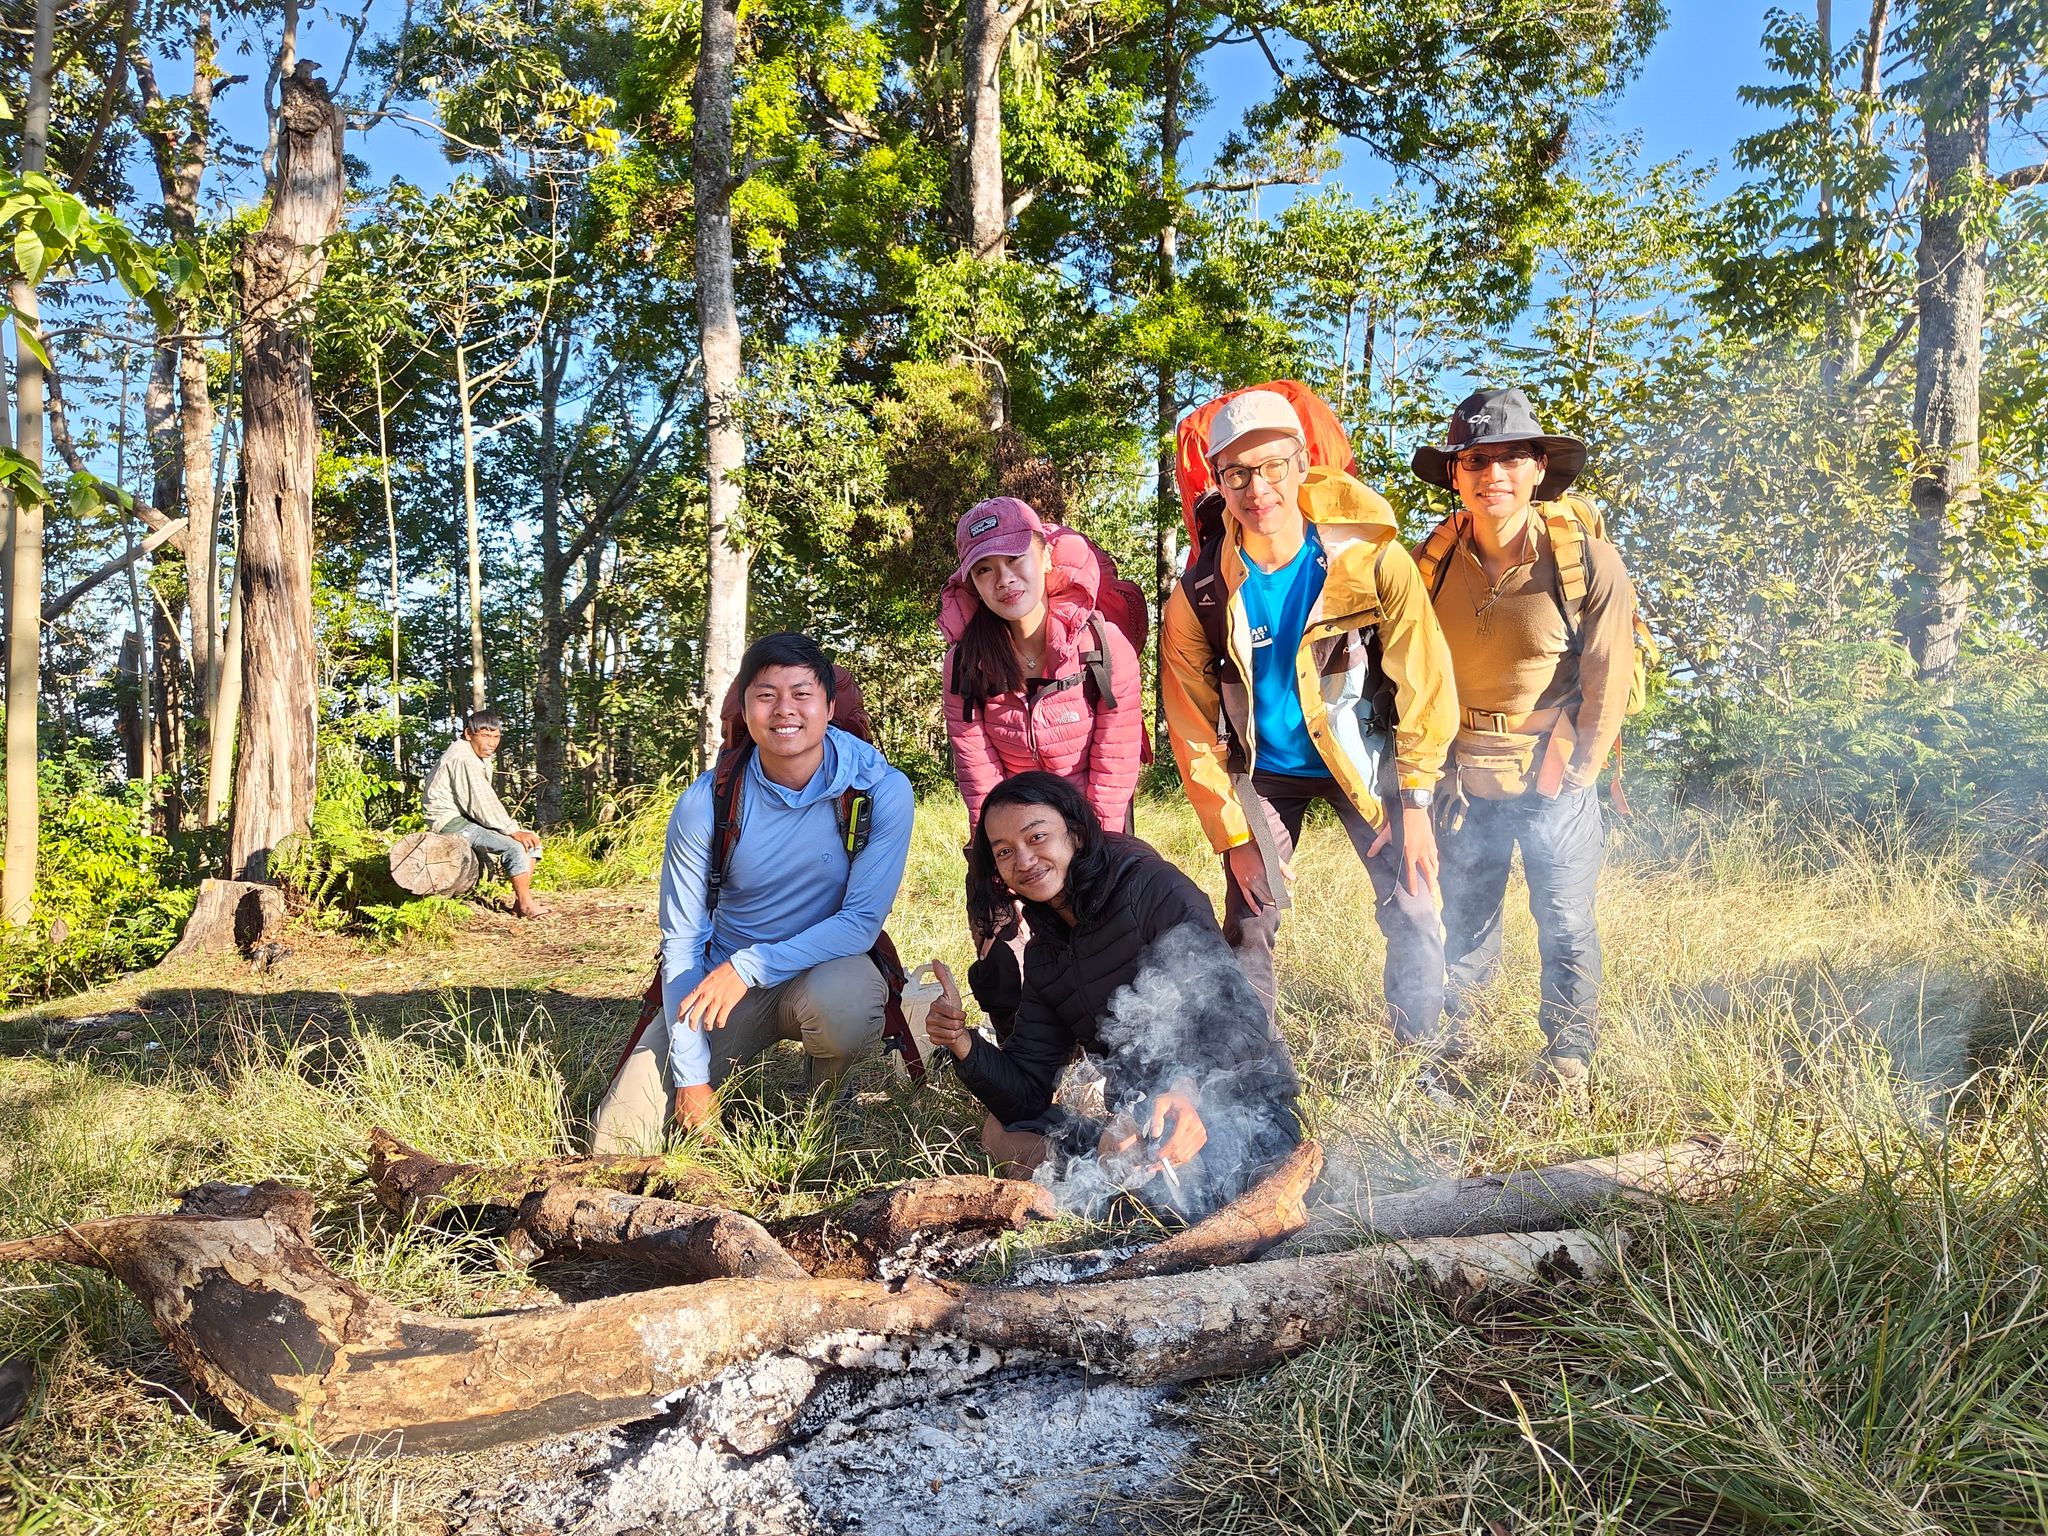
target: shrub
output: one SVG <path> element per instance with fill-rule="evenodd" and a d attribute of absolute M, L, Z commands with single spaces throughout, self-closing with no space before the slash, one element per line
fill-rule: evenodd
<path fill-rule="evenodd" d="M 86 988 L 117 973 L 154 964 L 171 947 L 192 907 L 195 893 L 165 886 L 175 875 L 171 845 L 152 831 L 144 784 L 116 785 L 108 767 L 76 749 L 40 764 L 39 864 L 33 916 L 29 927 L 0 936 L 0 998 L 10 1002 Z"/>

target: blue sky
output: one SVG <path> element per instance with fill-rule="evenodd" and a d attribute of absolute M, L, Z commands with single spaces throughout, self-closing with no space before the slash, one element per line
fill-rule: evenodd
<path fill-rule="evenodd" d="M 1617 101 L 1600 114 L 1600 128 L 1611 134 L 1642 133 L 1646 153 L 1656 160 L 1683 153 L 1726 166 L 1729 148 L 1758 121 L 1736 95 L 1738 87 L 1764 79 L 1760 40 L 1766 0 L 1671 0 L 1669 20 L 1642 72 Z M 394 174 L 430 187 L 444 184 L 450 172 L 435 143 L 415 130 L 390 124 L 369 135 L 351 132 L 347 150 L 369 165 L 373 182 L 381 184 Z M 1213 149 L 1251 98 L 1268 84 L 1263 63 L 1249 47 L 1215 56 L 1208 75 L 1217 104 L 1201 127 L 1195 146 L 1204 153 Z M 261 67 L 254 58 L 230 65 L 252 73 L 250 84 L 227 93 L 221 115 L 230 132 L 246 143 L 262 143 Z M 347 50 L 345 33 L 310 7 L 302 27 L 302 54 L 319 61 L 331 82 Z M 1389 184 L 1386 169 L 1361 156 L 1346 165 L 1339 178 L 1357 197 L 1369 197 Z M 396 0 L 380 0 L 373 13 L 373 27 L 389 28 L 400 11 Z"/>

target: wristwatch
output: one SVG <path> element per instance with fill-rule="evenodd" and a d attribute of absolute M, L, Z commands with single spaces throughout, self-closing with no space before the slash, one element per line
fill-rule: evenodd
<path fill-rule="evenodd" d="M 1428 809 L 1432 803 L 1433 797 L 1432 790 L 1425 788 L 1405 788 L 1400 791 L 1400 803 L 1406 809 Z"/>

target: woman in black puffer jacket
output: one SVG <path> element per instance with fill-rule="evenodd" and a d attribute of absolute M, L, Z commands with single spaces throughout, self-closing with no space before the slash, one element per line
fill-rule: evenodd
<path fill-rule="evenodd" d="M 1271 1163 L 1299 1143 L 1298 1080 L 1290 1058 L 1222 937 L 1210 901 L 1184 874 L 1140 839 L 1105 832 L 1084 798 L 1062 778 L 1036 771 L 1007 779 L 988 795 L 970 849 L 970 897 L 994 912 L 1023 901 L 1031 932 L 1014 1029 L 1001 1047 L 970 1030 L 950 986 L 929 1017 L 931 1039 L 954 1054 L 961 1079 L 989 1111 L 983 1127 L 984 1146 L 1012 1173 L 1025 1177 L 1050 1156 L 1063 1177 L 1098 1159 L 1105 1167 L 1100 1186 L 1141 1184 L 1147 1200 L 1196 1218 L 1239 1194 Z M 1055 1087 L 1078 1047 L 1096 1061 L 1105 1077 L 1106 1124 L 1066 1112 L 1053 1103 Z"/>

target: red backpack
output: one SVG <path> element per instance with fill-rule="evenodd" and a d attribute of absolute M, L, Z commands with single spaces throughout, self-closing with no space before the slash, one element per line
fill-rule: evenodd
<path fill-rule="evenodd" d="M 712 768 L 714 821 L 706 903 L 706 917 L 715 913 L 742 823 L 740 809 L 744 770 L 756 747 L 745 726 L 737 676 L 725 695 L 721 708 L 724 744 Z M 903 1008 L 901 996 L 909 978 L 892 939 L 884 929 L 868 953 L 886 983 L 884 1046 L 902 1054 L 912 1080 L 922 1082 L 926 1068 Z M 839 834 L 850 863 L 865 851 L 871 834 L 872 797 L 867 790 L 848 789 L 836 801 L 835 812 Z M 873 742 L 873 726 L 857 682 L 844 668 L 835 666 L 833 711 L 830 724 L 869 743 Z M 615 1078 L 662 1009 L 662 966 L 658 955 L 653 977 L 643 996 L 641 1013 L 614 1071 Z"/>
<path fill-rule="evenodd" d="M 1249 386 L 1217 397 L 1195 409 L 1178 426 L 1176 476 L 1192 558 L 1222 533 L 1223 500 L 1207 458 L 1210 428 L 1217 413 L 1231 399 L 1252 389 L 1278 393 L 1292 403 L 1303 427 L 1310 465 L 1330 466 L 1348 473 L 1355 472 L 1356 460 L 1343 427 L 1331 407 L 1307 385 L 1289 378 Z"/>

